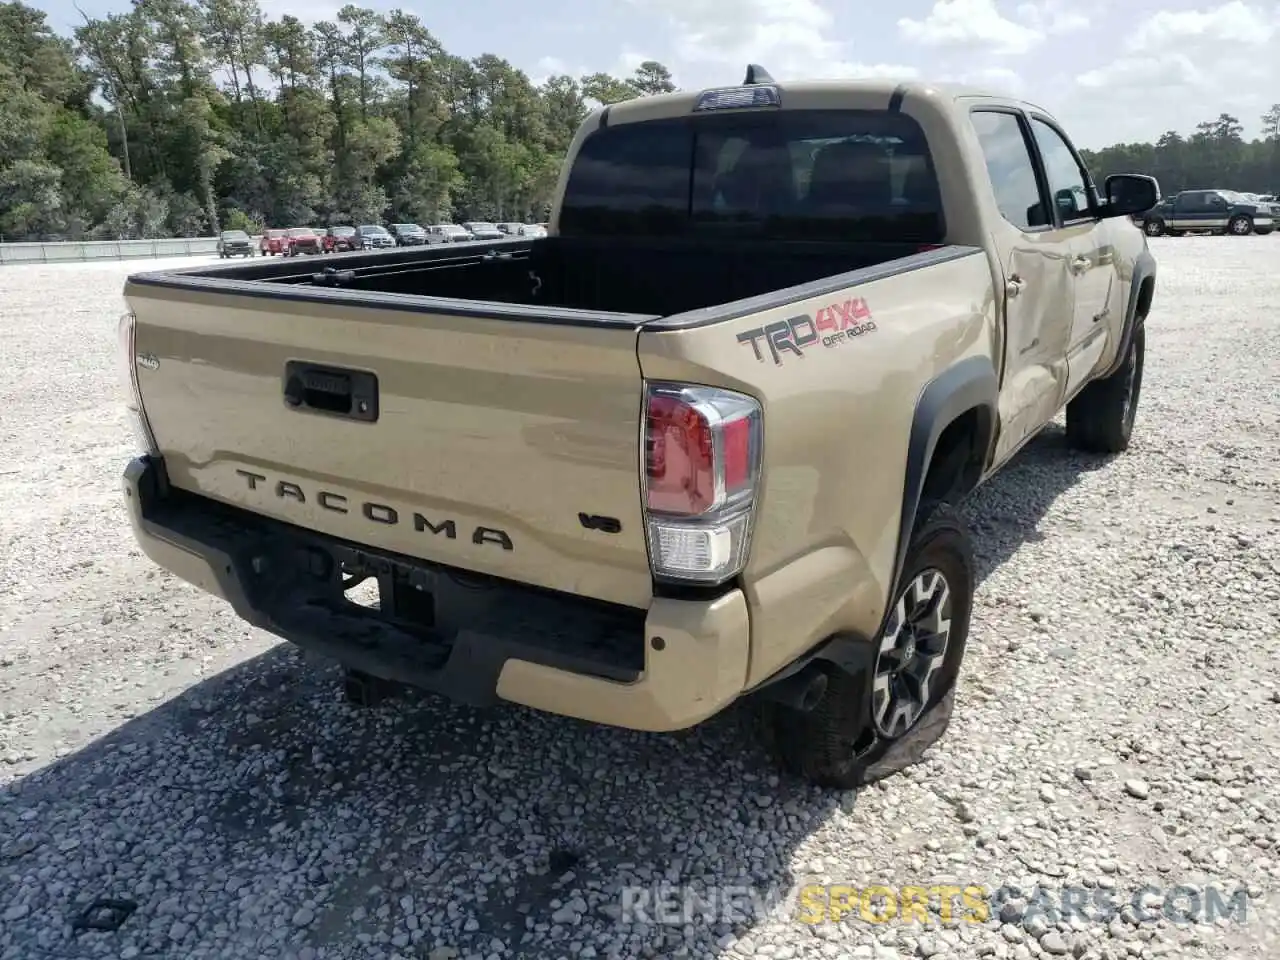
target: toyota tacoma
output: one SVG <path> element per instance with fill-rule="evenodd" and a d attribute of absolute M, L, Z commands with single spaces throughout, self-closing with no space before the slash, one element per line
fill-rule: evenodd
<path fill-rule="evenodd" d="M 750 696 L 763 738 L 785 769 L 823 786 L 853 788 L 911 764 L 948 726 L 970 625 L 976 575 L 969 537 L 953 506 L 991 476 L 1065 407 L 1067 439 L 1083 450 L 1116 454 L 1131 442 L 1157 266 L 1131 216 L 1159 202 L 1155 180 L 1123 173 L 1096 184 L 1061 126 L 1040 106 L 919 81 L 775 82 L 754 65 L 740 86 L 649 97 L 596 109 L 576 132 L 560 177 L 547 236 L 356 254 L 317 272 L 280 260 L 145 272 L 128 278 L 119 337 L 140 449 L 122 476 L 134 536 L 153 562 L 228 602 L 245 621 L 344 665 L 353 697 L 407 683 L 477 706 L 503 701 L 624 728 L 661 732 L 689 728 Z"/>

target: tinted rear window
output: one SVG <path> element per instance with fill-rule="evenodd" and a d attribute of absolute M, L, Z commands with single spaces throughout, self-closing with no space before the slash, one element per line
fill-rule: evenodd
<path fill-rule="evenodd" d="M 725 232 L 735 236 L 752 235 L 805 240 L 941 242 L 945 229 L 936 175 L 923 130 L 907 115 L 882 111 L 827 110 L 756 113 L 649 121 L 606 128 L 588 136 L 575 160 L 565 191 L 559 230 L 565 235 L 671 236 Z"/>

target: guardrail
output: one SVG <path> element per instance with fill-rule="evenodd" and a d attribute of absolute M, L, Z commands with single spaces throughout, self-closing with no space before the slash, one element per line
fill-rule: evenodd
<path fill-rule="evenodd" d="M 0 264 L 23 264 L 69 262 L 99 260 L 119 260 L 208 255 L 216 255 L 217 237 L 181 238 L 148 240 L 35 242 L 0 243 Z M 253 238 L 256 250 L 257 238 Z"/>

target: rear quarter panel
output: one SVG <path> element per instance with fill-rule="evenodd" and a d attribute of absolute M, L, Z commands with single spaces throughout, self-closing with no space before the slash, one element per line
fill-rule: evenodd
<path fill-rule="evenodd" d="M 878 633 L 893 575 L 904 487 L 908 440 L 917 399 L 928 381 L 959 361 L 972 356 L 991 357 L 995 348 L 995 310 L 990 266 L 981 250 L 970 255 L 866 283 L 841 287 L 777 308 L 694 329 L 642 332 L 637 346 L 644 377 L 710 384 L 744 392 L 758 398 L 765 408 L 762 483 L 751 555 L 743 576 L 753 624 L 749 684 L 756 684 L 834 632 L 851 631 L 869 638 Z M 823 339 L 803 348 L 802 355 L 782 351 L 776 362 L 765 342 L 757 359 L 750 334 L 775 321 L 797 318 L 817 323 L 834 308 L 836 317 L 858 299 L 864 301 L 872 328 L 825 346 Z"/>

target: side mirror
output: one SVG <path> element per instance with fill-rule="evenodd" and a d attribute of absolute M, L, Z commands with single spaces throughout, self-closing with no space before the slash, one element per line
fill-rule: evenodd
<path fill-rule="evenodd" d="M 1158 181 L 1153 177 L 1134 174 L 1118 174 L 1109 176 L 1105 180 L 1106 203 L 1100 211 L 1101 218 L 1110 218 L 1144 213 L 1162 201 Z"/>

